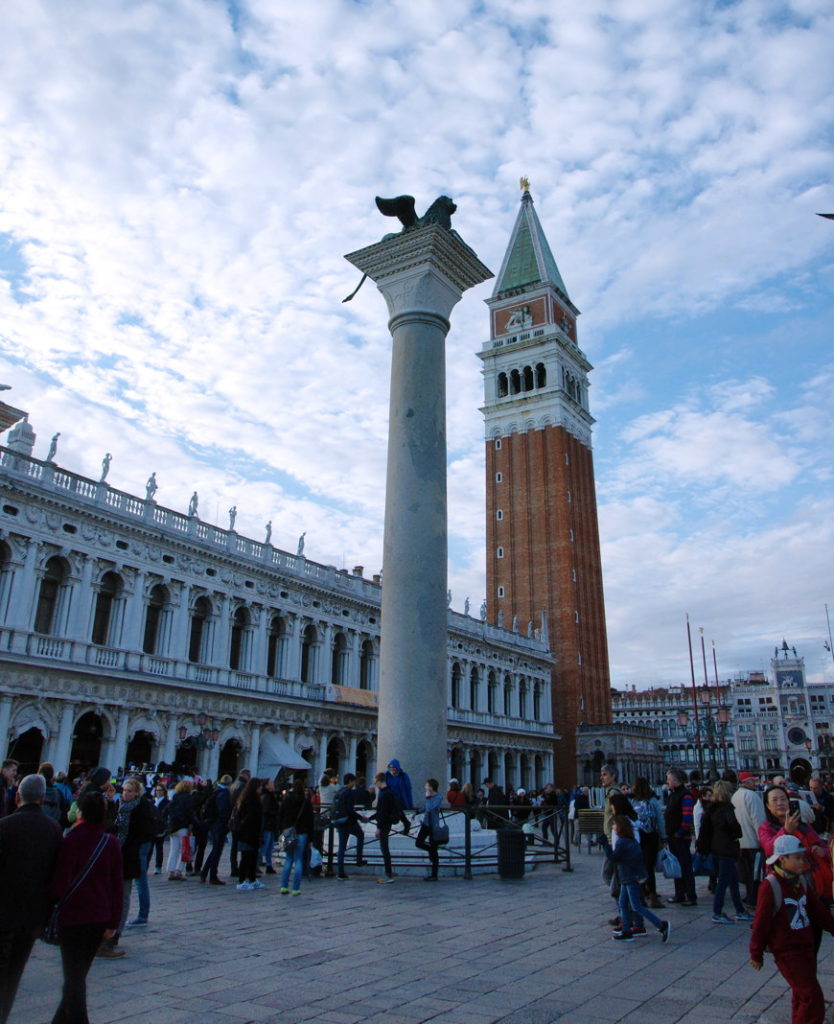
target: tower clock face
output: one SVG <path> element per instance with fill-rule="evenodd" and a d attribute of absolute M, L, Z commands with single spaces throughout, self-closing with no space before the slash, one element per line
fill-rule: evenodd
<path fill-rule="evenodd" d="M 795 746 L 803 744 L 806 738 L 806 733 L 801 727 L 793 727 L 788 730 L 787 736 L 790 743 Z"/>

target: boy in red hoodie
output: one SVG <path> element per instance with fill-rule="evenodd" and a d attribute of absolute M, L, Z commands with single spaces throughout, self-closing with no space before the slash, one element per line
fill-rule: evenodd
<path fill-rule="evenodd" d="M 757 970 L 762 968 L 764 950 L 772 952 L 778 969 L 792 989 L 792 1024 L 823 1024 L 825 1013 L 824 997 L 816 976 L 817 968 L 813 925 L 834 935 L 834 918 L 819 899 L 810 883 L 806 885 L 802 875 L 808 870 L 806 850 L 795 836 L 787 834 L 777 838 L 767 864 L 774 866 L 774 872 L 760 884 L 750 943 L 750 963 Z"/>

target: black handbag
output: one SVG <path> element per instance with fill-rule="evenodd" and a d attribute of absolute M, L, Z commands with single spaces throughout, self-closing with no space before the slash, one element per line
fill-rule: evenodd
<path fill-rule="evenodd" d="M 293 854 L 297 843 L 297 826 L 305 805 L 303 802 L 296 817 L 294 825 L 283 829 L 279 838 L 279 849 L 288 854 Z"/>
<path fill-rule="evenodd" d="M 53 907 L 46 925 L 40 937 L 43 942 L 52 945 L 59 945 L 59 931 L 58 922 L 61 910 L 67 901 L 83 883 L 89 874 L 107 843 L 108 835 L 104 833 L 90 856 L 84 868 L 61 899 Z"/>
<path fill-rule="evenodd" d="M 432 842 L 437 846 L 449 844 L 450 834 L 449 829 L 444 816 L 442 810 L 438 809 L 440 822 L 432 826 Z"/>

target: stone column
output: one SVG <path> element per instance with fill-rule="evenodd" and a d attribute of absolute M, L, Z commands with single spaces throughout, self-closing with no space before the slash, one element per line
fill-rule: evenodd
<path fill-rule="evenodd" d="M 169 764 L 173 763 L 176 751 L 178 740 L 178 724 L 176 714 L 170 713 L 163 721 L 160 725 L 161 731 L 164 726 L 164 738 L 160 758 L 161 761 Z"/>
<path fill-rule="evenodd" d="M 214 781 L 218 780 L 219 776 L 219 759 L 221 751 L 221 745 L 219 740 L 212 749 L 208 753 L 206 772 L 206 777 Z"/>
<path fill-rule="evenodd" d="M 12 708 L 12 696 L 2 696 L 0 699 L 0 760 L 5 759 L 8 753 L 9 747 L 9 730 Z"/>
<path fill-rule="evenodd" d="M 250 747 L 248 754 L 248 766 L 254 776 L 257 772 L 260 753 L 261 737 L 261 727 L 258 725 L 252 725 Z"/>
<path fill-rule="evenodd" d="M 357 756 L 359 739 L 357 735 L 351 734 L 348 738 L 348 744 L 347 760 L 345 772 L 356 773 Z"/>
<path fill-rule="evenodd" d="M 103 756 L 103 763 L 115 774 L 118 767 L 126 768 L 126 756 L 128 741 L 128 726 L 130 714 L 128 709 L 123 708 L 119 710 L 115 734 L 106 746 Z"/>
<path fill-rule="evenodd" d="M 17 548 L 25 547 L 25 556 L 21 563 L 13 562 L 14 575 L 12 579 L 11 592 L 8 608 L 7 626 L 25 632 L 33 630 L 36 605 L 36 594 L 41 579 L 36 569 L 40 546 L 33 540 L 27 538 L 21 540 Z"/>
<path fill-rule="evenodd" d="M 68 771 L 72 744 L 74 720 L 76 711 L 75 705 L 71 702 L 65 700 L 61 705 L 61 719 L 57 737 L 57 741 L 53 756 L 54 771 Z"/>
<path fill-rule="evenodd" d="M 447 536 L 445 392 L 445 337 L 449 329 L 449 314 L 466 289 L 493 276 L 456 233 L 435 223 L 388 238 L 345 257 L 376 283 L 388 306 L 393 340 L 383 560 L 382 613 L 378 732 L 378 765 L 383 769 L 391 758 L 398 758 L 410 775 L 416 803 L 422 803 L 423 783 L 427 777 L 442 778 L 447 758 L 446 660 L 447 656 Z"/>

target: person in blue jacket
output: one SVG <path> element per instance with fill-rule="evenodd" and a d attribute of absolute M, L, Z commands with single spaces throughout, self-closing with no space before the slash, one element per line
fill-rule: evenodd
<path fill-rule="evenodd" d="M 423 881 L 434 882 L 438 881 L 439 861 L 438 846 L 434 839 L 434 830 L 439 824 L 439 809 L 442 803 L 442 798 L 439 792 L 439 782 L 431 777 L 425 784 L 425 801 L 421 825 L 415 844 L 418 849 L 425 850 L 428 854 L 431 867 L 430 874 L 425 877 Z"/>
<path fill-rule="evenodd" d="M 647 934 L 642 918 L 647 918 L 658 930 L 664 943 L 668 941 L 670 930 L 670 923 L 659 918 L 642 904 L 641 883 L 647 878 L 641 847 L 634 837 L 632 822 L 626 815 L 615 815 L 612 824 L 616 840 L 612 848 L 604 834 L 598 836 L 598 842 L 602 847 L 607 859 L 617 865 L 620 881 L 619 907 L 621 926 L 612 936 L 617 941 L 632 941 Z"/>
<path fill-rule="evenodd" d="M 411 783 L 409 776 L 402 768 L 398 759 L 392 759 L 389 763 L 385 774 L 387 786 L 398 799 L 402 808 L 406 810 L 414 808 Z"/>

